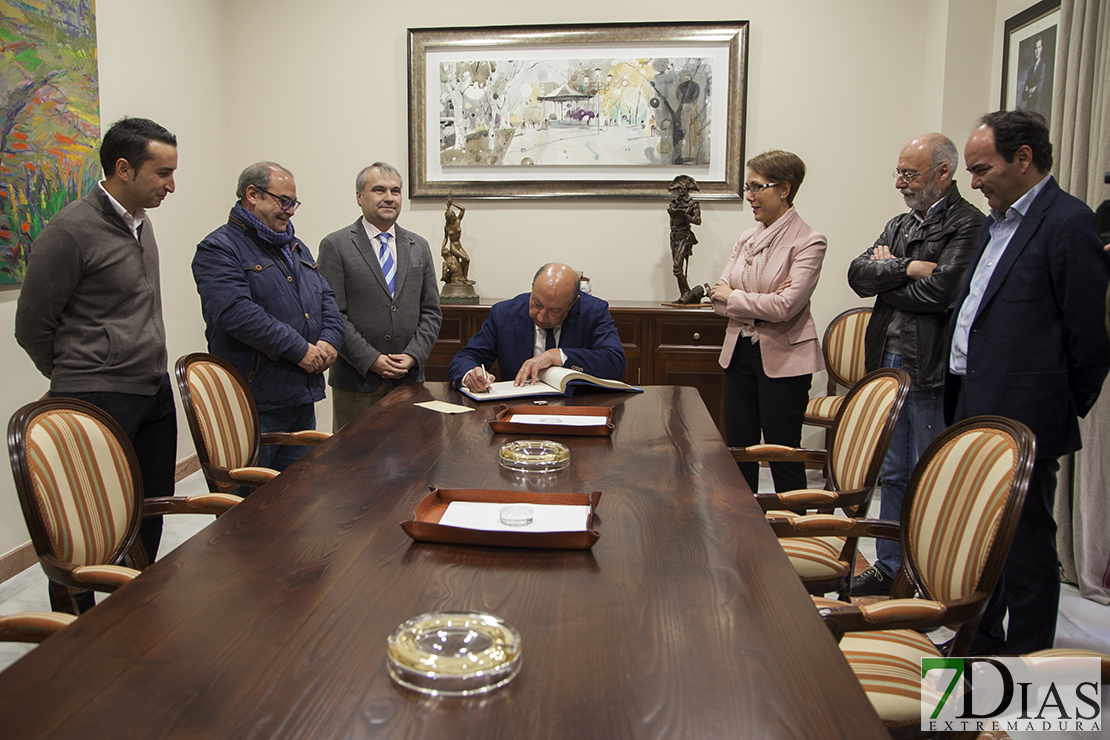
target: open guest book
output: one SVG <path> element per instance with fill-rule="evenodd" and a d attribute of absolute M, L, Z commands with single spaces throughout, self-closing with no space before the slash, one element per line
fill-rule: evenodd
<path fill-rule="evenodd" d="M 592 386 L 621 392 L 641 392 L 643 390 L 620 381 L 600 378 L 578 371 L 563 367 L 552 366 L 540 372 L 537 383 L 514 387 L 512 379 L 493 383 L 488 391 L 479 393 L 474 392 L 464 386 L 458 390 L 478 401 L 488 401 L 522 397 L 553 395 L 571 396 L 575 385 Z"/>

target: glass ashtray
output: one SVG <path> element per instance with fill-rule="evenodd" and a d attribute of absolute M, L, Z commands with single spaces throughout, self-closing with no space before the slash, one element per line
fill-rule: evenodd
<path fill-rule="evenodd" d="M 419 692 L 435 696 L 467 696 L 485 693 L 508 683 L 518 674 L 521 663 L 521 636 L 515 628 L 497 616 L 485 613 L 466 613 L 432 612 L 410 619 L 397 627 L 387 640 L 387 664 L 389 675 L 398 684 Z"/>
<path fill-rule="evenodd" d="M 550 472 L 567 468 L 570 463 L 570 451 L 565 445 L 551 441 L 522 440 L 504 444 L 499 450 L 499 459 L 501 466 L 518 472 Z"/>

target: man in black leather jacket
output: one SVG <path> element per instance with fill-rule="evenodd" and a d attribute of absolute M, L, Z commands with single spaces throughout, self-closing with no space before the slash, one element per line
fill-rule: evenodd
<path fill-rule="evenodd" d="M 865 337 L 866 370 L 899 366 L 910 374 L 913 382 L 882 468 L 881 519 L 899 521 L 906 484 L 921 453 L 945 426 L 943 419 L 943 387 L 948 346 L 945 337 L 948 313 L 960 288 L 974 250 L 984 214 L 961 197 L 953 177 L 959 158 L 954 144 L 942 134 L 930 133 L 914 139 L 902 149 L 895 173 L 895 184 L 911 210 L 890 220 L 874 245 L 850 263 L 848 283 L 859 296 L 877 298 Z M 879 540 L 876 564 L 853 579 L 852 595 L 887 595 L 900 566 L 899 543 Z"/>

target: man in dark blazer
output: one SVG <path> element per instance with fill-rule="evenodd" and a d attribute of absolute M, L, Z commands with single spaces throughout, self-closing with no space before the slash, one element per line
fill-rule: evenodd
<path fill-rule="evenodd" d="M 531 291 L 495 305 L 480 330 L 452 360 L 449 367 L 449 377 L 456 387 L 464 384 L 473 391 L 483 391 L 496 379 L 489 371 L 495 360 L 503 378 L 513 378 L 517 385 L 535 381 L 540 371 L 552 366 L 563 366 L 598 377 L 619 380 L 624 375 L 625 359 L 623 348 L 605 301 L 580 293 L 578 275 L 566 264 L 551 263 L 540 268 L 533 280 Z"/>
<path fill-rule="evenodd" d="M 985 115 L 965 146 L 965 159 L 972 185 L 986 196 L 991 209 L 950 323 L 951 347 L 945 397 L 948 422 L 984 414 L 998 414 L 1027 424 L 1036 435 L 1037 453 L 1031 484 L 1004 571 L 971 647 L 973 654 L 1019 654 L 1052 647 L 1060 591 L 1053 514 L 1058 458 L 1081 448 L 1078 420 L 1093 407 L 1110 367 L 1110 341 L 1102 325 L 1101 301 L 1110 280 L 1110 260 L 1096 237 L 1092 210 L 1062 190 L 1048 173 L 1053 161 L 1045 119 L 1031 111 L 1002 111 Z M 1003 618 L 1009 612 L 1008 630 L 1003 629 Z"/>
<path fill-rule="evenodd" d="M 430 247 L 425 239 L 396 225 L 402 206 L 402 179 L 397 169 L 381 161 L 364 168 L 356 177 L 356 197 L 364 216 L 350 226 L 326 236 L 320 244 L 319 269 L 333 289 L 346 326 L 345 341 L 329 377 L 333 400 L 333 428 L 337 431 L 400 384 L 424 381 L 424 367 L 438 335 L 442 318 Z"/>

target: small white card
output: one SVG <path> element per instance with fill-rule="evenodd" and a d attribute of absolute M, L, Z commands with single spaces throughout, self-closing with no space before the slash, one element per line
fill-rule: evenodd
<path fill-rule="evenodd" d="M 413 404 L 417 406 L 446 414 L 455 414 L 475 411 L 474 409 L 466 406 L 458 405 L 436 400 L 437 401 L 420 402 Z"/>
<path fill-rule="evenodd" d="M 522 504 L 533 508 L 533 522 L 525 526 L 510 526 L 502 524 L 500 520 L 500 512 L 503 507 L 517 504 L 462 501 L 450 502 L 439 523 L 440 525 L 487 531 L 530 532 L 551 532 L 586 531 L 590 507 L 586 506 Z"/>
<path fill-rule="evenodd" d="M 558 415 L 548 415 L 514 414 L 507 420 L 512 423 L 543 425 L 588 426 L 604 426 L 607 422 L 607 418 L 602 416 Z"/>

